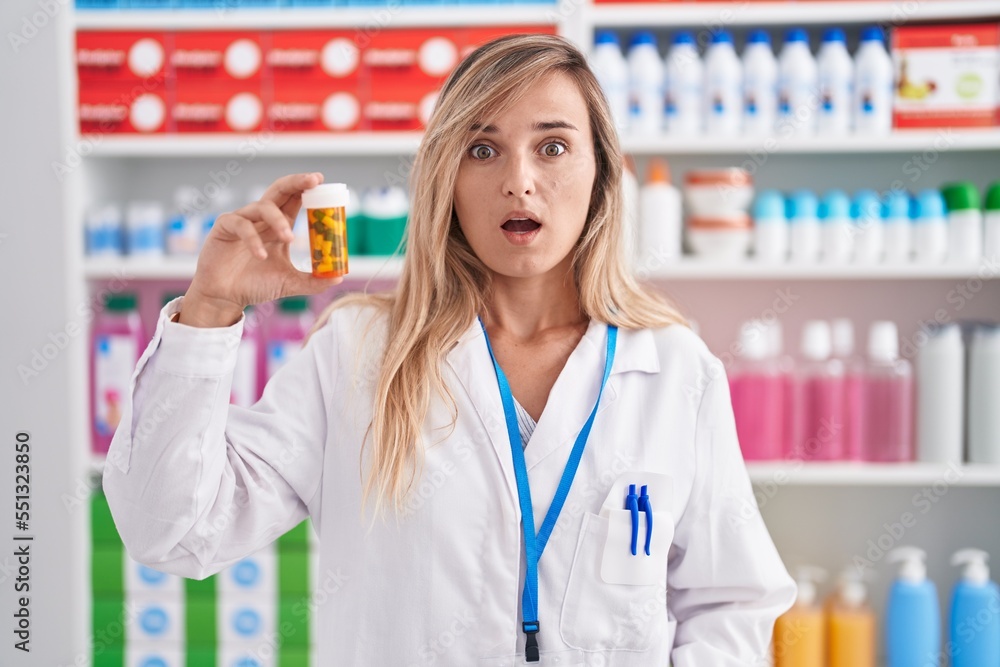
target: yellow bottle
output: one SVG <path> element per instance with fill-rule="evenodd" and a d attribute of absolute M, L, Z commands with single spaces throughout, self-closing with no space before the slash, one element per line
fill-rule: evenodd
<path fill-rule="evenodd" d="M 796 570 L 798 591 L 797 600 L 790 610 L 776 620 L 773 639 L 774 667 L 825 667 L 826 645 L 824 611 L 815 604 L 817 592 L 815 583 L 825 578 L 825 571 L 815 567 L 801 567 Z"/>
<path fill-rule="evenodd" d="M 828 613 L 829 667 L 874 667 L 875 663 L 877 628 L 875 614 L 866 603 L 867 592 L 861 572 L 851 568 L 843 572 L 840 577 L 837 592 L 828 600 Z"/>

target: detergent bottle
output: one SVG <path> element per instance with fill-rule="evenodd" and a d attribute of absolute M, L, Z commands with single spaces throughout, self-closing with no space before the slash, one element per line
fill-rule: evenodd
<path fill-rule="evenodd" d="M 816 583 L 824 579 L 827 573 L 819 567 L 803 566 L 796 569 L 796 580 L 798 588 L 798 596 L 792 608 L 776 620 L 773 641 L 775 667 L 815 667 L 824 665 L 825 646 L 826 642 L 824 616 L 823 610 L 815 603 L 817 595 Z"/>
<path fill-rule="evenodd" d="M 890 589 L 886 612 L 885 639 L 889 667 L 919 667 L 926 664 L 930 656 L 938 656 L 941 649 L 940 614 L 936 585 L 926 577 L 925 552 L 917 547 L 903 546 L 887 553 L 887 563 L 901 563 L 900 573 Z"/>
<path fill-rule="evenodd" d="M 1000 665 L 1000 589 L 990 578 L 987 564 L 988 554 L 980 549 L 964 549 L 954 553 L 950 561 L 953 566 L 966 566 L 962 576 L 954 587 L 951 605 L 949 629 L 949 646 L 952 651 L 951 667 L 984 667 L 988 665 Z"/>
<path fill-rule="evenodd" d="M 862 572 L 853 567 L 843 571 L 840 576 L 836 593 L 829 598 L 827 609 L 829 653 L 827 667 L 876 667 L 876 620 L 874 612 L 866 603 L 867 591 Z"/>

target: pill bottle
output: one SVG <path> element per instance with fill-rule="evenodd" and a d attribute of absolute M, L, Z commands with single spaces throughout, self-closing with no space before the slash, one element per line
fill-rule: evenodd
<path fill-rule="evenodd" d="M 346 184 L 340 183 L 321 184 L 302 193 L 302 202 L 307 214 L 306 218 L 309 228 L 310 250 L 313 275 L 319 277 L 339 277 L 348 274 L 346 210 L 349 200 L 349 194 Z"/>

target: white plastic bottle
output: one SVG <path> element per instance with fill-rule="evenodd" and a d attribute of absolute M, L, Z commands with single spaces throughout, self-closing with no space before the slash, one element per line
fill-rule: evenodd
<path fill-rule="evenodd" d="M 706 52 L 704 66 L 705 78 L 703 111 L 706 122 L 706 131 L 713 136 L 730 136 L 738 134 L 740 130 L 742 111 L 742 65 L 733 45 L 732 35 L 727 31 L 721 30 L 713 34 L 711 45 Z"/>
<path fill-rule="evenodd" d="M 801 263 L 808 263 L 815 262 L 819 257 L 820 252 L 821 232 L 818 217 L 818 201 L 814 194 L 806 190 L 800 190 L 792 194 L 788 201 L 788 216 L 790 231 L 790 257 L 792 262 Z"/>
<path fill-rule="evenodd" d="M 997 408 L 1000 403 L 1000 325 L 980 325 L 973 332 L 969 350 L 968 423 L 968 441 L 969 463 L 1000 465 L 1000 412 Z"/>
<path fill-rule="evenodd" d="M 927 189 L 919 193 L 915 200 L 913 219 L 913 248 L 914 262 L 922 264 L 941 264 L 945 259 L 948 252 L 948 226 L 944 199 L 939 191 L 934 189 Z"/>
<path fill-rule="evenodd" d="M 664 160 L 653 158 L 649 164 L 646 183 L 640 189 L 639 218 L 639 257 L 640 267 L 647 267 L 651 271 L 667 262 L 677 260 L 681 253 L 682 225 L 682 201 L 679 189 L 671 184 L 669 167 Z"/>
<path fill-rule="evenodd" d="M 855 263 L 868 265 L 881 263 L 884 250 L 884 233 L 881 206 L 877 193 L 871 190 L 862 190 L 856 193 L 852 208 L 852 216 L 855 229 Z"/>
<path fill-rule="evenodd" d="M 596 34 L 594 50 L 591 55 L 591 65 L 609 103 L 614 120 L 620 132 L 627 128 L 629 113 L 628 84 L 628 66 L 622 52 L 617 35 L 609 31 L 600 31 Z"/>
<path fill-rule="evenodd" d="M 629 132 L 644 137 L 656 137 L 662 130 L 662 125 L 664 66 L 658 51 L 656 39 L 652 32 L 640 31 L 633 36 L 628 53 L 629 93 Z"/>
<path fill-rule="evenodd" d="M 667 133 L 687 136 L 700 134 L 702 130 L 702 105 L 704 82 L 704 67 L 693 36 L 690 32 L 680 32 L 675 35 L 666 57 L 665 70 L 664 110 Z"/>
<path fill-rule="evenodd" d="M 886 199 L 883 205 L 884 243 L 884 262 L 898 264 L 910 262 L 912 243 L 911 200 L 908 193 L 893 191 Z"/>
<path fill-rule="evenodd" d="M 852 260 L 854 245 L 854 237 L 850 214 L 850 200 L 845 192 L 838 190 L 833 190 L 826 193 L 821 202 L 819 210 L 819 216 L 821 228 L 822 261 L 833 264 L 843 264 L 848 263 Z"/>
<path fill-rule="evenodd" d="M 817 59 L 819 90 L 817 129 L 818 133 L 825 136 L 834 135 L 845 135 L 851 131 L 852 92 L 854 73 L 854 63 L 847 49 L 844 31 L 839 28 L 828 28 L 824 32 Z"/>
<path fill-rule="evenodd" d="M 750 32 L 742 57 L 744 77 L 743 90 L 743 134 L 758 136 L 772 134 L 775 128 L 777 109 L 777 81 L 778 73 L 777 62 L 772 49 L 770 37 L 766 31 L 758 29 Z"/>
<path fill-rule="evenodd" d="M 948 259 L 950 263 L 971 264 L 980 261 L 983 250 L 983 217 L 980 205 L 979 191 L 975 184 L 967 181 L 946 185 L 942 190 L 948 210 Z"/>
<path fill-rule="evenodd" d="M 788 31 L 778 59 L 778 131 L 781 136 L 806 136 L 814 134 L 816 129 L 816 116 L 818 76 L 817 64 L 811 52 L 806 31 L 801 28 L 793 28 Z"/>
<path fill-rule="evenodd" d="M 917 398 L 916 431 L 916 458 L 920 462 L 961 464 L 963 459 L 965 400 L 965 350 L 959 325 L 952 323 L 931 330 L 925 343 L 920 347 L 915 361 Z"/>
<path fill-rule="evenodd" d="M 768 263 L 783 263 L 788 259 L 789 227 L 785 211 L 785 200 L 781 193 L 775 190 L 764 190 L 759 193 L 753 207 L 754 241 L 754 258 L 758 261 Z"/>
<path fill-rule="evenodd" d="M 854 112 L 854 122 L 856 134 L 879 135 L 888 134 L 892 128 L 892 113 L 894 72 L 892 60 L 886 49 L 881 29 L 876 26 L 869 26 L 862 31 L 860 44 L 855 55 Z"/>

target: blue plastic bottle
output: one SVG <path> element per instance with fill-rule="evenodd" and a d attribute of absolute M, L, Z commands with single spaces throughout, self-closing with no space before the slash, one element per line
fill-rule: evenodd
<path fill-rule="evenodd" d="M 936 586 L 926 578 L 925 551 L 915 547 L 899 547 L 888 554 L 887 559 L 889 563 L 902 562 L 899 575 L 890 588 L 886 615 L 886 645 L 888 657 L 888 667 L 923 667 L 928 664 L 938 664 L 941 647 L 940 614 Z"/>
<path fill-rule="evenodd" d="M 962 577 L 955 586 L 952 598 L 949 628 L 949 651 L 952 655 L 952 667 L 983 667 L 989 665 L 1000 665 L 1000 588 L 990 580 L 987 563 L 988 553 L 977 549 L 963 549 L 952 555 L 951 562 L 953 566 L 965 565 Z"/>

